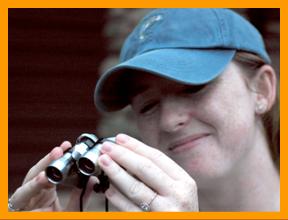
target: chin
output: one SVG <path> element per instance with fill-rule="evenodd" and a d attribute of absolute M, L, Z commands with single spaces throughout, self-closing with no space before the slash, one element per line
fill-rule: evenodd
<path fill-rule="evenodd" d="M 218 181 L 222 179 L 224 179 L 227 174 L 227 170 L 222 167 L 221 164 L 213 163 L 211 163 L 211 161 L 205 163 L 202 159 L 202 161 L 197 161 L 191 162 L 187 165 L 185 169 L 197 183 L 198 184 L 209 184 L 207 185 L 213 184 L 213 181 Z"/>

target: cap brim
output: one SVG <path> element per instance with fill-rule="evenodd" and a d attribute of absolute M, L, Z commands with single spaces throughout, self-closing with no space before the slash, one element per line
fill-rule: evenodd
<path fill-rule="evenodd" d="M 179 82 L 179 83 L 195 85 L 204 84 L 214 79 L 224 71 L 226 67 L 231 61 L 235 54 L 236 50 L 216 49 L 201 49 L 197 50 L 193 49 L 177 49 L 161 49 L 150 51 L 135 57 L 114 67 L 106 72 L 98 81 L 95 89 L 94 98 L 94 102 L 97 108 L 101 111 L 114 111 L 122 109 L 129 104 L 129 98 L 123 90 L 127 90 L 127 86 L 123 83 L 129 75 L 125 74 L 130 69 L 129 74 L 140 74 L 144 72 L 162 77 Z"/>

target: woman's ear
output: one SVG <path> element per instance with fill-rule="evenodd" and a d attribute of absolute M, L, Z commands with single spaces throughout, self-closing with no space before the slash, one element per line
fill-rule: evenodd
<path fill-rule="evenodd" d="M 261 114 L 265 113 L 271 109 L 275 101 L 276 95 L 276 91 L 277 83 L 276 74 L 273 68 L 269 65 L 266 64 L 257 70 L 255 77 L 254 75 L 252 82 L 253 84 L 253 89 L 256 93 L 255 100 L 256 107 L 255 105 L 255 110 L 257 114 Z"/>

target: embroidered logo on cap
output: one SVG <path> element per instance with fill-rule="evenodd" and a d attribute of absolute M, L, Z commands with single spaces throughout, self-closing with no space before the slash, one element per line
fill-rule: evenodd
<path fill-rule="evenodd" d="M 146 39 L 147 31 L 150 27 L 151 27 L 157 22 L 163 19 L 163 16 L 161 15 L 156 15 L 152 16 L 146 20 L 146 21 L 142 26 L 139 32 L 139 40 L 142 41 Z"/>

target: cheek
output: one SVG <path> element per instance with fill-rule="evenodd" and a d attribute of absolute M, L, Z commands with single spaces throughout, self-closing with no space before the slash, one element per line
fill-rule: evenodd
<path fill-rule="evenodd" d="M 253 114 L 249 105 L 244 106 L 237 103 L 233 104 L 222 96 L 221 102 L 215 102 L 205 106 L 209 108 L 201 112 L 203 117 L 201 117 L 207 126 L 207 128 L 212 130 L 211 138 L 206 143 L 206 145 L 200 148 L 196 149 L 193 153 L 185 155 L 185 158 L 176 158 L 179 163 L 189 171 L 191 171 L 191 175 L 195 175 L 199 181 L 208 177 L 212 177 L 215 175 L 223 175 L 229 172 L 235 165 L 239 161 L 246 157 L 247 153 L 251 150 L 251 146 L 253 143 L 255 128 L 253 122 Z"/>
<path fill-rule="evenodd" d="M 214 118 L 218 136 L 220 141 L 224 148 L 229 148 L 229 151 L 243 151 L 245 147 L 249 145 L 254 134 L 255 123 L 254 112 L 253 104 L 247 94 L 233 94 L 228 95 L 228 93 L 217 98 L 222 101 L 211 107 L 215 109 L 215 111 L 218 117 Z M 238 98 L 231 98 L 236 97 Z"/>
<path fill-rule="evenodd" d="M 155 121 L 151 121 L 138 119 L 137 121 L 137 125 L 138 127 L 139 133 L 143 141 L 147 144 L 151 146 L 157 146 L 158 144 L 158 139 L 159 141 L 158 135 L 159 131 L 158 133 L 157 124 L 156 125 Z"/>

